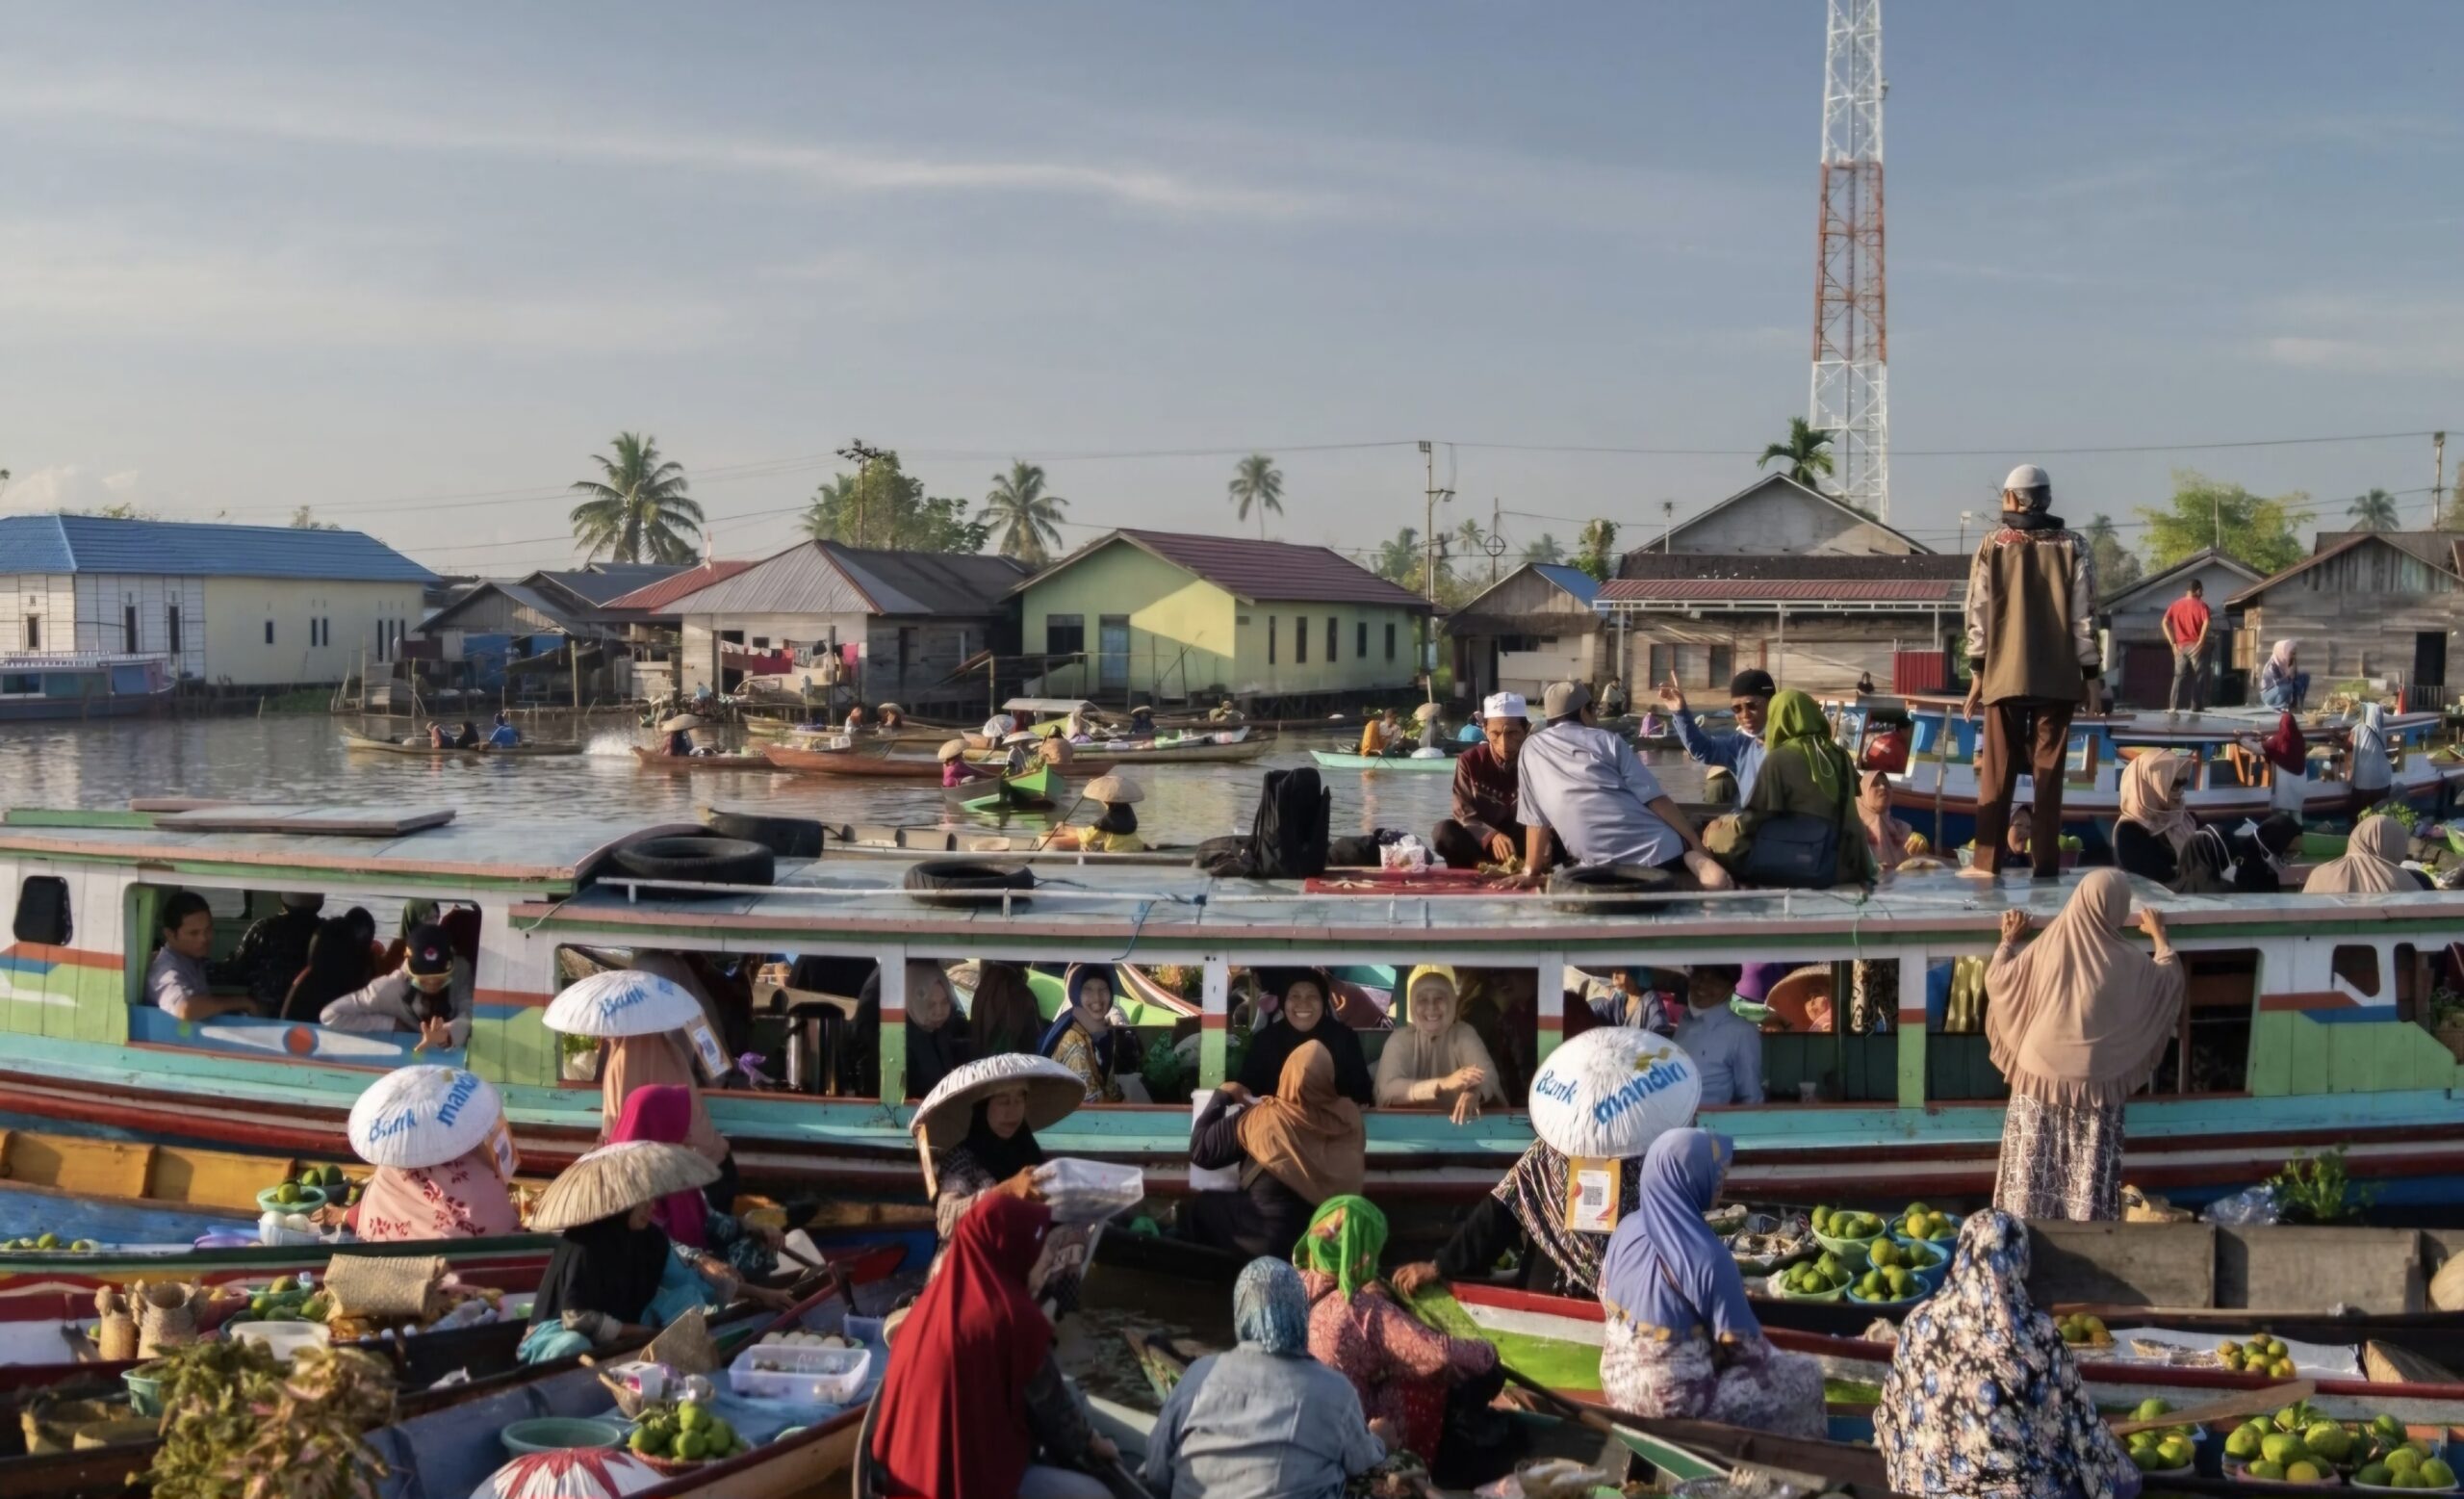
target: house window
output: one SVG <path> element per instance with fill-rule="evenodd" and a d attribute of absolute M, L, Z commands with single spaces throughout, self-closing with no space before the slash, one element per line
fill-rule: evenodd
<path fill-rule="evenodd" d="M 1051 614 L 1046 616 L 1046 652 L 1055 655 L 1078 655 L 1085 651 L 1084 614 Z"/>
<path fill-rule="evenodd" d="M 137 607 L 132 604 L 124 607 L 124 651 L 133 654 L 139 650 L 139 631 Z"/>
<path fill-rule="evenodd" d="M 1369 626 L 1365 620 L 1356 623 L 1355 639 L 1355 657 L 1359 659 L 1367 659 L 1369 653 Z"/>
<path fill-rule="evenodd" d="M 1390 621 L 1384 628 L 1384 653 L 1386 660 L 1391 661 L 1397 659 L 1397 626 Z"/>
<path fill-rule="evenodd" d="M 1676 652 L 1674 646 L 1654 642 L 1648 647 L 1649 681 L 1656 685 L 1667 683 L 1676 669 Z"/>
<path fill-rule="evenodd" d="M 1714 644 L 1709 649 L 1707 686 L 1723 690 L 1734 675 L 1733 646 L 1725 644 Z"/>
<path fill-rule="evenodd" d="M 1308 644 L 1309 640 L 1308 622 L 1306 616 L 1295 616 L 1295 664 L 1306 663 L 1308 659 Z"/>
<path fill-rule="evenodd" d="M 39 694 L 42 688 L 42 679 L 39 674 L 32 673 L 0 674 L 0 695 L 13 696 Z"/>
<path fill-rule="evenodd" d="M 1270 665 L 1275 664 L 1277 659 L 1277 638 L 1278 617 L 1270 614 L 1267 618 L 1267 660 Z"/>
<path fill-rule="evenodd" d="M 167 635 L 168 652 L 175 657 L 181 654 L 183 649 L 181 629 L 182 625 L 180 610 L 178 605 L 170 605 L 167 611 Z"/>
<path fill-rule="evenodd" d="M 273 620 L 268 619 L 264 624 L 264 644 L 272 645 L 275 641 L 275 628 Z"/>
<path fill-rule="evenodd" d="M 1326 652 L 1326 659 L 1330 664 L 1338 660 L 1339 622 L 1335 616 L 1328 616 L 1325 621 Z"/>
<path fill-rule="evenodd" d="M 41 650 L 40 625 L 41 620 L 39 615 L 27 615 L 25 621 L 25 647 L 29 652 Z"/>

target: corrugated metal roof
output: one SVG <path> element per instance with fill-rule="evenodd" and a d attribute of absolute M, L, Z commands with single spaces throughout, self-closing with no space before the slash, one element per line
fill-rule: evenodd
<path fill-rule="evenodd" d="M 807 541 L 755 563 L 732 576 L 707 585 L 672 602 L 671 610 L 679 615 L 768 613 L 790 614 L 876 613 L 873 600 L 835 564 L 819 542 Z"/>
<path fill-rule="evenodd" d="M 1428 602 L 1324 547 L 1270 541 L 1122 529 L 1098 539 L 1037 576 L 1050 576 L 1117 541 L 1133 545 L 1250 602 L 1317 601 L 1395 607 L 1426 612 Z"/>
<path fill-rule="evenodd" d="M 1892 581 L 1664 579 L 1612 581 L 1601 587 L 1599 602 L 1720 600 L 1754 602 L 1840 601 L 1935 603 L 1958 599 L 1962 586 L 1945 581 L 1912 579 Z"/>
<path fill-rule="evenodd" d="M 1586 605 L 1594 600 L 1601 585 L 1599 582 L 1578 567 L 1562 564 L 1534 563 L 1533 569 Z"/>
<path fill-rule="evenodd" d="M 1809 554 L 1805 555 L 1704 553 L 1637 551 L 1626 554 L 1620 560 L 1619 579 L 1825 580 L 1883 581 L 1923 579 L 1964 582 L 1972 559 L 1967 556 L 1925 553 L 1903 556 Z"/>
<path fill-rule="evenodd" d="M 988 555 L 860 549 L 826 542 L 827 551 L 886 614 L 974 616 L 998 612 L 1004 596 L 1029 574 L 1030 569 L 1012 558 Z"/>
<path fill-rule="evenodd" d="M 676 564 L 604 562 L 572 570 L 543 570 L 523 581 L 531 583 L 543 579 L 592 607 L 606 607 L 623 595 L 665 580 L 687 570 Z"/>
<path fill-rule="evenodd" d="M 667 613 L 670 605 L 693 592 L 734 576 L 755 565 L 753 560 L 729 560 L 711 559 L 606 601 L 603 607 L 610 611 L 627 610 L 652 614 Z"/>
<path fill-rule="evenodd" d="M 63 514 L 0 517 L 0 574 L 86 572 L 177 576 L 214 576 L 431 583 L 439 581 L 429 570 L 362 531 L 141 520 Z"/>

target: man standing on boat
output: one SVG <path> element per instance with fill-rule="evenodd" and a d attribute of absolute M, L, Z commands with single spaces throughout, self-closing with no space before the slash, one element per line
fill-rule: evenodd
<path fill-rule="evenodd" d="M 1733 675 L 1729 693 L 1736 727 L 1733 731 L 1710 732 L 1699 728 L 1673 669 L 1658 694 L 1659 702 L 1671 711 L 1680 744 L 1692 760 L 1708 766 L 1730 770 L 1736 784 L 1736 804 L 1742 806 L 1750 799 L 1767 750 L 1760 737 L 1776 685 L 1769 673 L 1758 668 L 1748 668 Z"/>
<path fill-rule="evenodd" d="M 1676 878 L 1681 888 L 1731 889 L 1734 883 L 1704 847 L 1695 829 L 1623 737 L 1597 728 L 1590 722 L 1591 699 L 1587 685 L 1562 681 L 1549 685 L 1543 700 L 1548 727 L 1527 738 L 1518 760 L 1518 809 L 1526 828 L 1526 878 L 1536 879 L 1547 871 L 1560 843 L 1576 865 L 1630 865 L 1661 868 Z"/>
<path fill-rule="evenodd" d="M 1986 537 L 1971 566 L 1965 607 L 1965 643 L 1971 675 L 1964 713 L 1984 717 L 1981 748 L 1976 758 L 1977 799 L 1974 875 L 1990 878 L 1999 872 L 2017 777 L 2024 765 L 2033 775 L 2036 837 L 2031 850 L 2035 877 L 2057 877 L 2068 730 L 2079 706 L 2097 712 L 2102 662 L 2092 624 L 2096 586 L 2089 543 L 2049 511 L 2052 486 L 2044 469 L 2029 463 L 2011 470 L 2003 488 L 2001 525 Z"/>
<path fill-rule="evenodd" d="M 2169 701 L 2169 711 L 2178 712 L 2186 708 L 2194 712 L 2204 709 L 2206 679 L 2205 654 L 2213 616 L 2203 600 L 2203 583 L 2193 578 L 2185 594 L 2167 609 L 2161 620 L 2162 630 L 2174 654 L 2174 671 Z"/>
<path fill-rule="evenodd" d="M 1438 824 L 1431 837 L 1434 850 L 1450 868 L 1475 869 L 1485 864 L 1505 864 L 1522 854 L 1527 834 L 1518 816 L 1518 757 L 1528 731 L 1527 702 L 1519 693 L 1499 692 L 1484 700 L 1482 717 L 1483 740 L 1456 758 L 1452 788 L 1452 817 Z"/>

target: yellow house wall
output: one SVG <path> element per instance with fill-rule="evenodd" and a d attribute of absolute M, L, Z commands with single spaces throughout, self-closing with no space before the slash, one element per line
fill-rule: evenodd
<path fill-rule="evenodd" d="M 364 649 L 370 661 L 377 659 L 380 620 L 397 621 L 404 631 L 416 628 L 424 612 L 422 588 L 418 583 L 232 578 L 204 579 L 205 675 L 243 685 L 337 683 L 358 671 Z M 329 643 L 311 646 L 311 618 L 329 619 Z M 272 644 L 265 642 L 267 621 L 274 623 Z"/>
<path fill-rule="evenodd" d="M 1412 685 L 1419 649 L 1419 617 L 1399 607 L 1290 601 L 1245 605 L 1238 613 L 1246 621 L 1236 626 L 1246 678 L 1237 685 L 1243 690 L 1280 694 L 1397 689 Z M 1326 653 L 1326 621 L 1335 619 L 1338 649 L 1330 661 Z M 1306 629 L 1306 660 L 1296 659 L 1296 632 Z M 1359 624 L 1369 625 L 1367 655 L 1356 652 Z M 1385 649 L 1385 627 L 1391 623 L 1395 631 L 1395 650 L 1390 659 Z M 1272 619 L 1273 651 L 1268 651 L 1269 620 Z"/>
<path fill-rule="evenodd" d="M 1132 691 L 1175 699 L 1238 681 L 1233 598 L 1220 588 L 1126 543 L 1116 543 L 1028 589 L 1020 596 L 1023 650 L 1029 657 L 1050 653 L 1047 625 L 1051 615 L 1082 615 L 1089 659 L 1083 668 L 1058 665 L 1044 678 L 1047 695 L 1092 694 L 1100 689 L 1094 655 L 1101 650 L 1101 617 L 1125 614 L 1130 621 L 1129 684 Z"/>

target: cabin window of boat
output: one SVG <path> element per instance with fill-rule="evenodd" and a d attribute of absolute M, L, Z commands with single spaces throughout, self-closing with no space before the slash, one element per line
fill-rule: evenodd
<path fill-rule="evenodd" d="M 2426 955 L 2412 943 L 2399 943 L 2394 948 L 2395 1000 L 2399 1020 L 2417 1022 L 2434 1030 L 2437 1024 L 2433 1001 L 2442 989 L 2430 955 Z"/>
<path fill-rule="evenodd" d="M 0 676 L 0 695 L 38 695 L 41 689 L 41 679 L 39 675 L 31 673 L 13 673 Z"/>
<path fill-rule="evenodd" d="M 2340 944 L 2332 951 L 2331 969 L 2335 976 L 2348 985 L 2365 999 L 2381 1000 L 2379 954 L 2375 946 L 2368 944 Z"/>
<path fill-rule="evenodd" d="M 69 891 L 65 880 L 56 876 L 33 875 L 23 880 L 13 926 L 13 935 L 18 942 L 46 945 L 66 945 L 72 935 Z"/>
<path fill-rule="evenodd" d="M 475 970 L 480 933 L 480 910 L 468 902 L 440 902 L 430 897 L 350 895 L 346 900 L 310 892 L 195 888 L 212 917 L 213 935 L 205 965 L 215 994 L 245 995 L 254 1001 L 250 1010 L 233 1018 L 270 1020 L 409 1045 L 418 1039 L 420 1021 L 432 1014 L 464 1032 L 475 1018 Z M 411 935 L 433 924 L 446 933 L 448 972 L 441 988 L 433 982 L 387 985 L 387 978 L 411 973 Z M 148 962 L 161 941 L 159 915 L 176 888 L 136 887 L 141 898 L 129 927 L 133 952 Z"/>
<path fill-rule="evenodd" d="M 1085 622 L 1083 613 L 1048 614 L 1045 619 L 1046 653 L 1055 656 L 1076 656 L 1085 652 Z"/>

